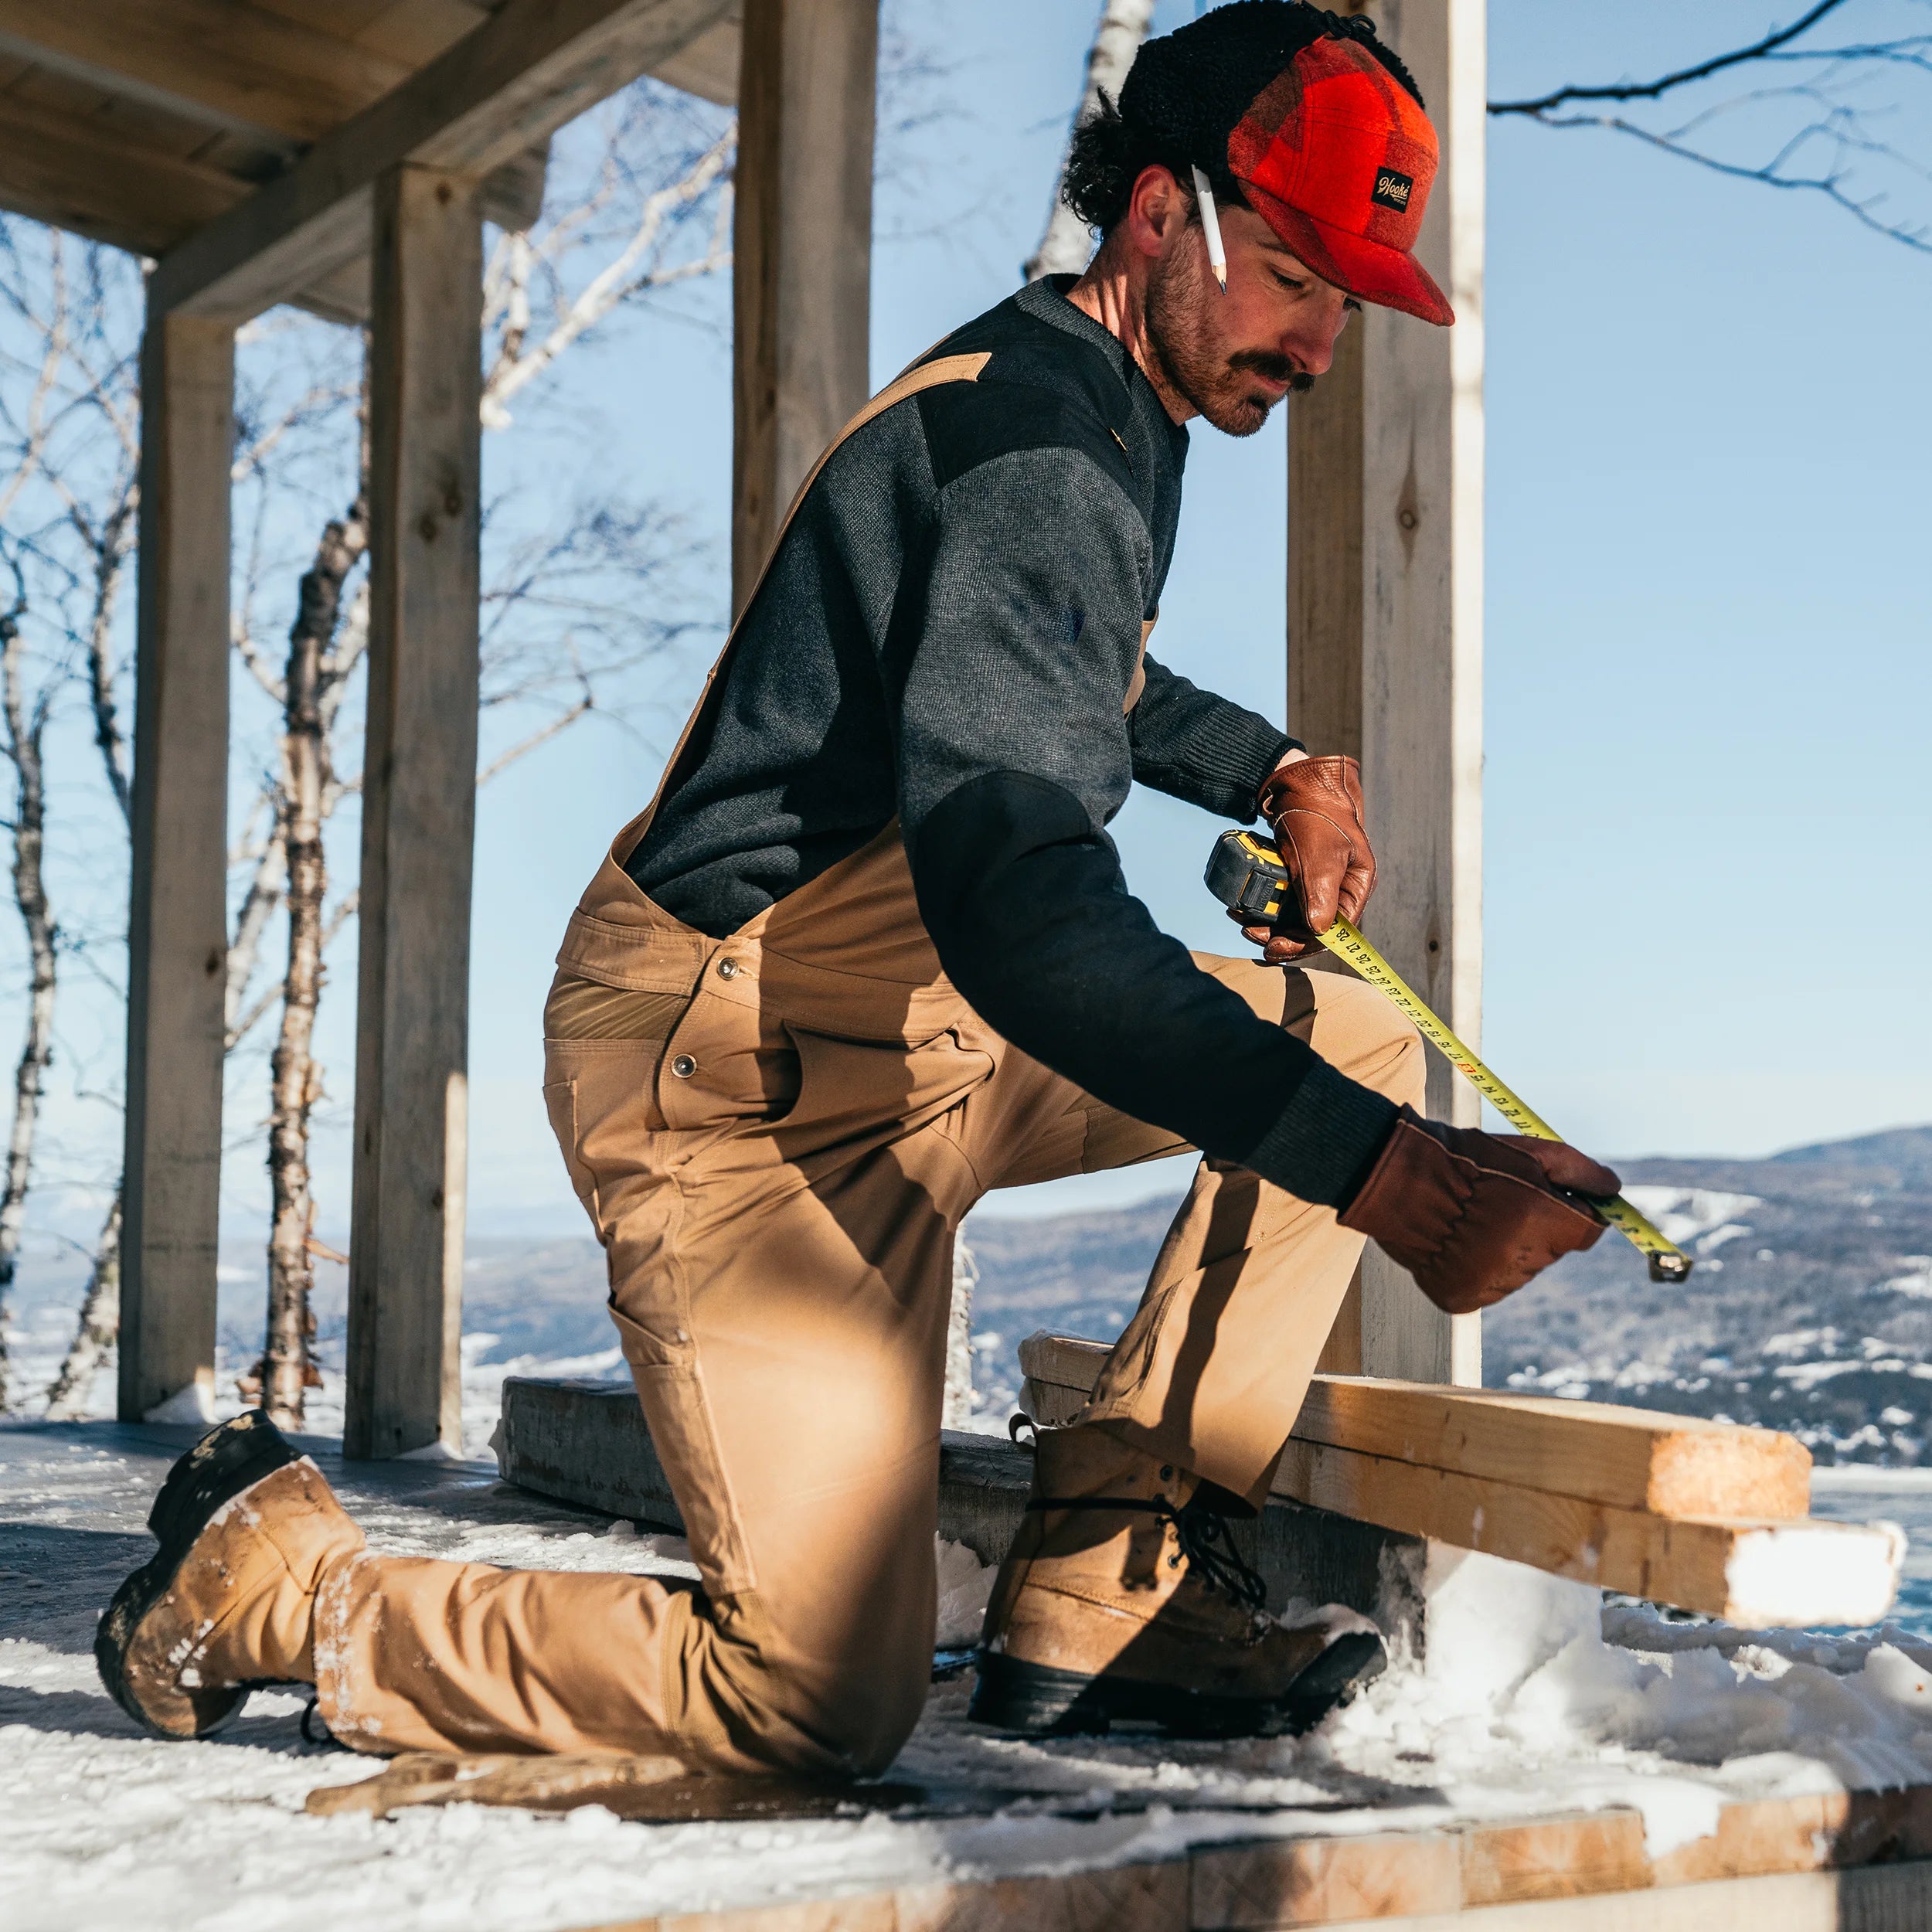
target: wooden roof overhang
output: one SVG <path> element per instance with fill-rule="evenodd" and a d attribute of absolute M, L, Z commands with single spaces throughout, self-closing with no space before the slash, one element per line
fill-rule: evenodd
<path fill-rule="evenodd" d="M 167 307 L 240 317 L 284 300 L 337 320 L 359 322 L 369 315 L 369 188 L 384 168 L 411 161 L 482 176 L 484 214 L 509 226 L 528 223 L 540 202 L 548 138 L 563 123 L 645 73 L 722 104 L 736 100 L 740 0 L 0 0 L 0 206 L 155 260 L 152 296 Z"/>

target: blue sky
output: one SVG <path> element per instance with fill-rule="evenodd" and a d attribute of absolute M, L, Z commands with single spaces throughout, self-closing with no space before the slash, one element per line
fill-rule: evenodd
<path fill-rule="evenodd" d="M 1932 1029 L 1919 1002 L 1932 935 L 1927 907 L 1932 574 L 1925 526 L 1932 393 L 1926 347 L 1932 259 L 1873 236 L 1820 201 L 1701 172 L 1619 136 L 1492 122 L 1488 177 L 1485 1051 L 1499 1071 L 1571 1137 L 1604 1154 L 1748 1153 L 1932 1117 Z M 666 664 L 624 730 L 580 729 L 498 780 L 480 799 L 472 992 L 471 1223 L 479 1233 L 581 1230 L 540 1106 L 539 1013 L 563 922 L 614 832 L 647 800 L 714 639 Z M 926 93 L 947 110 L 889 145 L 879 199 L 872 346 L 877 380 L 1011 290 L 1041 228 L 1096 9 L 1087 0 L 900 0 L 896 17 L 914 42 L 944 46 L 951 70 Z M 723 617 L 730 442 L 727 289 L 715 284 L 624 319 L 568 359 L 545 434 L 490 439 L 495 482 L 655 496 L 685 513 L 688 579 Z M 1177 668 L 1278 718 L 1283 702 L 1284 437 L 1280 422 L 1239 444 L 1196 425 L 1180 544 L 1164 604 L 1161 645 Z M 1764 0 L 1594 9 L 1492 0 L 1492 95 L 1665 70 L 1764 31 Z M 1175 802 L 1139 794 L 1116 824 L 1130 881 L 1169 930 L 1226 949 L 1230 931 L 1199 884 L 1213 822 Z M 317 1162 L 323 1230 L 345 1229 L 355 951 L 349 936 L 336 947 L 319 1041 L 332 1074 Z M 225 1233 L 249 1240 L 264 1192 L 253 1101 L 238 1090 L 224 1193 Z M 1134 1198 L 1179 1178 L 1146 1171 L 995 1199 L 995 1212 Z M 1930 23 L 1915 0 L 1854 0 L 1857 32 Z M 1192 16 L 1192 0 L 1163 0 L 1158 28 Z"/>

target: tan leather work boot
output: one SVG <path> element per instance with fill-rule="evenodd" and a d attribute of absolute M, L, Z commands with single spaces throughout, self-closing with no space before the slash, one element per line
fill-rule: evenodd
<path fill-rule="evenodd" d="M 326 1570 L 363 1546 L 363 1535 L 342 1510 L 315 1464 L 295 1450 L 260 1411 L 250 1410 L 206 1435 L 171 1470 L 148 1517 L 160 1549 L 121 1585 L 97 1628 L 94 1652 L 104 1683 L 118 1704 L 146 1729 L 160 1736 L 186 1739 L 208 1735 L 235 1716 L 256 1685 L 314 1680 L 312 1614 L 315 1592 Z"/>
<path fill-rule="evenodd" d="M 1185 1735 L 1220 1736 L 1291 1733 L 1309 1728 L 1383 1668 L 1384 1647 L 1366 1620 L 1338 1608 L 1300 1626 L 1285 1626 L 1264 1611 L 1264 1585 L 1229 1541 L 1225 1518 L 1202 1505 L 1199 1479 L 1090 1425 L 1039 1430 L 1029 1512 L 1002 1565 L 986 1614 L 972 1718 L 1019 1733 L 1106 1730 L 1114 1721 L 1151 1722 Z"/>

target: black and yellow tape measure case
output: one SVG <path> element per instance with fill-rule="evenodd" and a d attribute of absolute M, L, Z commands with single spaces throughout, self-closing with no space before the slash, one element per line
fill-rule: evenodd
<path fill-rule="evenodd" d="M 1256 923 L 1270 923 L 1279 918 L 1287 894 L 1289 876 L 1274 845 L 1248 830 L 1230 830 L 1220 834 L 1213 847 L 1205 875 L 1206 887 L 1221 903 Z"/>

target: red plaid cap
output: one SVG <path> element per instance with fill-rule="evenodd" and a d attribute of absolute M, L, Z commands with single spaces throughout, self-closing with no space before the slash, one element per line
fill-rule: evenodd
<path fill-rule="evenodd" d="M 1254 210 L 1308 267 L 1349 294 L 1443 325 L 1455 320 L 1451 303 L 1412 253 L 1439 158 L 1436 131 L 1420 107 L 1372 53 L 1354 39 L 1322 37 L 1304 49 L 1245 111 L 1228 138 L 1227 164 Z"/>

